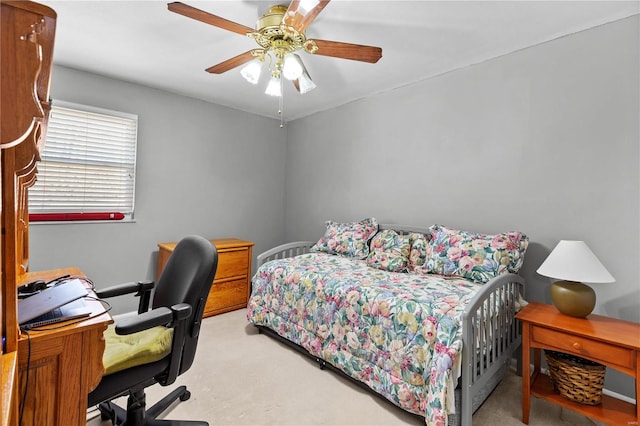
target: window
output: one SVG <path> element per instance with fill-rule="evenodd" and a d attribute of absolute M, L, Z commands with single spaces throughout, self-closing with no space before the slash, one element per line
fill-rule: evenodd
<path fill-rule="evenodd" d="M 35 185 L 29 189 L 29 203 L 30 221 L 101 220 L 133 219 L 134 208 L 135 168 L 137 134 L 137 115 L 129 114 L 69 103 L 54 101 L 49 118 L 45 146 L 38 168 L 38 177 Z"/>

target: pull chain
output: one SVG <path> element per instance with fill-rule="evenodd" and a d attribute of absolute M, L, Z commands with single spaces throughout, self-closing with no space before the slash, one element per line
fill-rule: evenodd
<path fill-rule="evenodd" d="M 279 109 L 278 113 L 280 116 L 280 128 L 284 127 L 283 119 L 284 111 L 284 79 L 280 78 L 281 91 L 281 95 L 279 99 Z"/>

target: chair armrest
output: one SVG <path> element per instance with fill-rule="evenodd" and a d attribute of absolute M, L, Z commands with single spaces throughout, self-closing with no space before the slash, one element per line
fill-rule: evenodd
<path fill-rule="evenodd" d="M 162 307 L 131 317 L 124 318 L 116 324 L 116 334 L 125 335 L 145 330 L 156 326 L 170 324 L 173 319 L 173 313 L 170 308 Z"/>
<path fill-rule="evenodd" d="M 126 283 L 120 284 L 112 286 L 102 289 L 96 289 L 94 290 L 97 296 L 101 298 L 108 298 L 128 294 L 132 293 L 137 291 L 137 282 L 128 282 Z"/>
<path fill-rule="evenodd" d="M 135 297 L 139 296 L 140 297 L 138 309 L 138 313 L 140 314 L 147 311 L 149 307 L 151 292 L 156 284 L 152 281 L 140 281 L 138 282 L 130 282 L 112 286 L 104 289 L 95 290 L 96 295 L 100 298 L 107 298 L 129 294 L 136 292 Z"/>
<path fill-rule="evenodd" d="M 170 327 L 174 327 L 179 323 L 189 318 L 192 310 L 190 305 L 184 303 L 174 305 L 170 308 L 164 307 L 157 308 L 143 313 L 136 316 L 123 318 L 116 326 L 116 334 L 125 335 L 145 330 L 160 325 L 167 325 Z"/>
<path fill-rule="evenodd" d="M 132 293 L 137 292 L 136 296 L 138 296 L 145 292 L 149 291 L 154 288 L 155 283 L 152 281 L 142 281 L 138 282 L 129 282 L 111 286 L 103 289 L 96 289 L 94 290 L 97 296 L 103 298 L 108 298 Z"/>
<path fill-rule="evenodd" d="M 192 312 L 192 306 L 186 303 L 182 303 L 171 306 L 171 309 L 173 313 L 173 323 L 180 321 L 185 320 L 189 318 Z"/>

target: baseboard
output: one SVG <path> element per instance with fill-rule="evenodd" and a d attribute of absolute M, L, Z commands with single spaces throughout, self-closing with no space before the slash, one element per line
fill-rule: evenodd
<path fill-rule="evenodd" d="M 605 388 L 603 388 L 603 394 L 613 397 L 632 404 L 636 404 L 636 400 L 627 396 L 609 390 Z"/>

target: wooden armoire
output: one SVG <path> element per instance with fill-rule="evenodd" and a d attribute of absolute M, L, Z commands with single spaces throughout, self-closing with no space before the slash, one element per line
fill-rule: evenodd
<path fill-rule="evenodd" d="M 28 239 L 28 189 L 35 181 L 40 153 L 43 148 L 49 111 L 49 92 L 56 21 L 56 13 L 49 7 L 29 1 L 10 1 L 0 0 L 1 37 L 0 54 L 1 79 L 0 98 L 0 185 L 2 193 L 0 252 L 1 256 L 0 331 L 2 338 L 2 348 L 0 356 L 1 382 L 0 408 L 1 414 L 0 425 L 17 425 L 19 403 L 18 366 L 17 286 L 20 276 L 27 272 L 29 256 Z"/>

